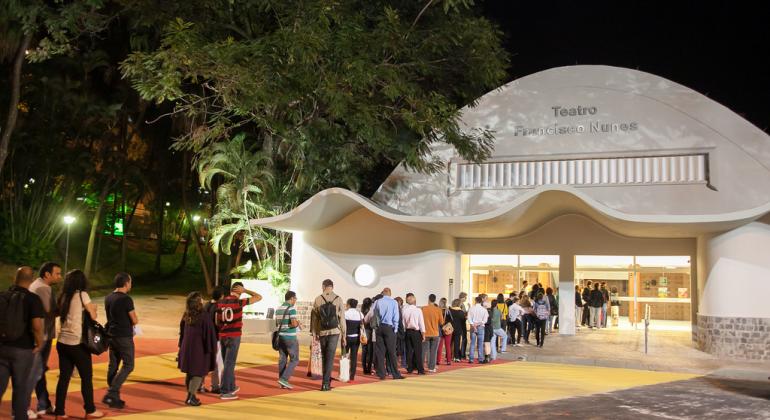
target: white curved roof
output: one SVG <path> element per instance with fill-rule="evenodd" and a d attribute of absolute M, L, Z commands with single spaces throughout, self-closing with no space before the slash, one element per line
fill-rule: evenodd
<path fill-rule="evenodd" d="M 475 107 L 463 108 L 461 122 L 468 129 L 482 127 L 495 132 L 494 152 L 488 162 L 481 165 L 465 162 L 446 144 L 433 145 L 432 152 L 446 164 L 446 171 L 428 176 L 397 167 L 371 200 L 338 187 L 321 192 L 286 214 L 252 222 L 261 225 L 291 231 L 316 230 L 329 226 L 361 208 L 380 216 L 424 230 L 444 233 L 457 237 L 501 237 L 521 234 L 561 214 L 579 212 L 590 216 L 620 233 L 636 236 L 685 236 L 734 228 L 770 212 L 770 137 L 731 110 L 684 86 L 644 72 L 607 66 L 570 66 L 543 71 L 512 82 L 480 98 Z"/>

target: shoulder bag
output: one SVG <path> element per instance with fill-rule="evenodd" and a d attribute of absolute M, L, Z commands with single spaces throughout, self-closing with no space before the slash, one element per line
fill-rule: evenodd
<path fill-rule="evenodd" d="M 82 308 L 82 329 L 81 344 L 84 344 L 87 350 L 92 354 L 99 355 L 105 352 L 109 346 L 109 336 L 103 326 L 96 321 L 92 319 L 90 314 L 86 309 L 85 305 L 82 298 L 82 292 L 79 292 L 79 296 Z"/>
<path fill-rule="evenodd" d="M 453 318 L 450 310 L 446 310 L 446 314 L 448 314 L 450 319 L 450 321 L 448 321 L 442 326 L 442 330 L 444 334 L 445 335 L 449 335 L 453 334 L 454 329 L 452 324 Z"/>
<path fill-rule="evenodd" d="M 283 326 L 284 321 L 286 317 L 290 310 L 290 307 L 286 307 L 284 310 L 284 313 L 279 324 L 278 330 L 274 331 L 272 334 L 272 348 L 277 351 L 279 350 L 280 346 L 280 332 Z"/>
<path fill-rule="evenodd" d="M 359 311 L 361 322 L 360 320 L 359 336 L 359 340 L 361 345 L 367 345 L 368 343 L 368 336 L 367 338 L 364 322 L 364 318 L 363 314 Z"/>

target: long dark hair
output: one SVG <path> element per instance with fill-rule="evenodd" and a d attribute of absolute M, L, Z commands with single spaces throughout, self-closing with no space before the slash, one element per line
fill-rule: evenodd
<path fill-rule="evenodd" d="M 369 311 L 371 307 L 372 303 L 372 299 L 368 297 L 365 297 L 362 303 L 361 310 L 364 315 L 366 315 Z"/>
<path fill-rule="evenodd" d="M 191 325 L 195 323 L 199 318 L 202 312 L 203 312 L 202 297 L 201 293 L 196 291 L 188 294 L 186 301 L 186 309 L 183 318 L 186 324 Z"/>
<path fill-rule="evenodd" d="M 58 298 L 57 305 L 60 309 L 60 318 L 62 325 L 65 322 L 70 309 L 70 304 L 75 293 L 81 291 L 87 291 L 88 287 L 88 282 L 84 272 L 78 269 L 68 271 L 65 276 L 62 288 L 62 291 Z"/>

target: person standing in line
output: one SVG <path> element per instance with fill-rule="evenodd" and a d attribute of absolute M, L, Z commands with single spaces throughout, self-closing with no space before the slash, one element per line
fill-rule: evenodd
<path fill-rule="evenodd" d="M 595 282 L 593 285 L 593 289 L 590 293 L 589 299 L 590 319 L 590 327 L 593 329 L 600 327 L 600 322 L 601 310 L 603 302 L 603 296 L 601 291 L 599 282 Z"/>
<path fill-rule="evenodd" d="M 224 286 L 221 285 L 214 288 L 212 292 L 211 298 L 204 307 L 204 310 L 213 321 L 217 332 L 217 336 L 219 336 L 219 327 L 216 325 L 218 312 L 217 311 L 217 306 L 224 296 L 229 293 L 228 289 Z M 217 343 L 216 364 L 210 375 L 210 380 L 211 386 L 207 391 L 204 387 L 203 390 L 214 394 L 221 394 L 221 379 L 223 368 L 223 361 L 221 351 L 221 345 L 218 339 Z"/>
<path fill-rule="evenodd" d="M 524 335 L 524 340 L 526 344 L 530 344 L 529 340 L 530 334 L 534 327 L 535 322 L 533 318 L 534 318 L 534 310 L 529 296 L 525 294 L 522 297 L 520 303 L 523 312 L 522 319 L 522 324 Z"/>
<path fill-rule="evenodd" d="M 367 338 L 367 343 L 362 346 L 362 368 L 364 375 L 372 375 L 372 367 L 374 359 L 374 337 L 372 329 L 366 321 L 363 322 L 364 328 L 364 332 Z M 367 314 L 371 311 L 372 299 L 366 296 L 363 301 L 361 309 L 362 314 L 365 318 Z"/>
<path fill-rule="evenodd" d="M 34 270 L 28 266 L 21 266 L 16 272 L 14 283 L 8 290 L 0 293 L 2 305 L 7 305 L 0 332 L 8 339 L 0 342 L 0 402 L 4 394 L 10 380 L 12 387 L 11 414 L 14 420 L 25 420 L 30 417 L 37 418 L 36 413 L 29 410 L 33 382 L 30 378 L 29 374 L 32 367 L 45 345 L 44 322 L 46 315 L 43 303 L 38 295 L 29 291 L 34 279 Z"/>
<path fill-rule="evenodd" d="M 37 416 L 53 414 L 53 408 L 47 388 L 45 373 L 49 370 L 48 362 L 52 348 L 52 344 L 56 333 L 55 329 L 56 323 L 57 310 L 55 297 L 51 286 L 61 282 L 62 276 L 60 265 L 54 262 L 46 262 L 40 267 L 39 276 L 29 287 L 29 291 L 40 297 L 46 314 L 44 322 L 44 333 L 45 343 L 38 356 L 35 356 L 30 376 L 30 385 L 29 389 L 34 390 L 37 398 L 36 412 Z"/>
<path fill-rule="evenodd" d="M 412 373 L 416 370 L 419 375 L 425 375 L 423 355 L 426 328 L 424 320 L 424 314 L 422 310 L 416 306 L 416 299 L 413 293 L 406 294 L 406 303 L 403 309 L 403 313 L 406 341 L 407 363 L 407 373 Z"/>
<path fill-rule="evenodd" d="M 452 360 L 452 340 L 454 333 L 454 327 L 452 324 L 452 316 L 447 304 L 447 299 L 442 297 L 439 301 L 439 308 L 442 312 L 443 316 L 443 321 L 440 328 L 439 327 L 440 339 L 438 349 L 437 364 L 441 364 L 442 349 L 445 354 L 446 365 L 450 365 Z M 453 332 L 447 334 L 445 329 L 447 324 L 452 325 Z"/>
<path fill-rule="evenodd" d="M 460 332 L 460 344 L 459 348 L 460 352 L 460 359 L 464 360 L 469 356 L 468 349 L 468 332 L 469 334 L 468 323 L 462 325 Z M 458 306 L 462 309 L 465 316 L 463 317 L 467 320 L 469 308 L 468 304 L 466 303 L 467 299 L 467 293 L 463 292 L 459 293 L 460 306 Z"/>
<path fill-rule="evenodd" d="M 508 335 L 507 328 L 508 308 L 510 305 L 506 303 L 504 296 L 501 292 L 496 297 L 497 307 L 501 314 L 501 320 L 502 320 L 500 328 L 506 333 L 506 338 Z"/>
<path fill-rule="evenodd" d="M 537 347 L 543 347 L 546 330 L 551 311 L 550 305 L 548 300 L 543 293 L 542 289 L 538 289 L 535 301 L 534 300 L 533 306 L 535 317 L 535 331 Z"/>
<path fill-rule="evenodd" d="M 135 311 L 133 300 L 128 294 L 132 288 L 132 277 L 127 273 L 121 272 L 114 277 L 115 290 L 105 298 L 105 308 L 107 319 L 106 329 L 111 338 L 109 346 L 109 360 L 107 376 L 108 390 L 102 401 L 111 408 L 120 409 L 125 408 L 125 403 L 120 397 L 120 390 L 123 384 L 134 369 L 135 357 L 135 350 L 133 338 L 134 334 L 134 328 L 138 323 L 138 318 Z"/>
<path fill-rule="evenodd" d="M 442 311 L 436 304 L 436 294 L 430 294 L 428 298 L 428 304 L 421 308 L 424 317 L 425 327 L 425 339 L 423 343 L 423 355 L 426 360 L 429 372 L 436 373 L 437 369 L 436 365 L 438 348 L 440 337 L 439 332 L 444 321 L 444 316 Z"/>
<path fill-rule="evenodd" d="M 204 309 L 202 295 L 198 292 L 192 292 L 187 296 L 185 312 L 180 322 L 178 362 L 178 367 L 185 375 L 185 383 L 188 392 L 185 404 L 191 406 L 201 406 L 201 401 L 196 397 L 205 376 L 216 367 L 216 356 L 218 336 L 213 322 Z"/>
<path fill-rule="evenodd" d="M 323 377 L 321 391 L 331 391 L 331 376 L 338 343 L 339 341 L 344 349 L 346 345 L 346 333 L 344 312 L 342 299 L 333 292 L 334 286 L 332 279 L 325 279 L 322 283 L 322 293 L 315 298 L 311 315 L 311 334 L 320 341 L 323 363 Z"/>
<path fill-rule="evenodd" d="M 475 351 L 476 356 L 477 363 L 482 363 L 484 355 L 484 347 L 485 325 L 488 319 L 489 315 L 487 311 L 482 305 L 483 300 L 482 296 L 476 296 L 475 301 L 475 305 L 468 310 L 468 322 L 470 326 L 471 342 L 468 357 L 469 363 L 473 363 Z"/>
<path fill-rule="evenodd" d="M 509 311 L 514 299 L 517 295 L 517 291 L 513 291 L 509 293 L 509 298 L 505 299 L 506 315 L 503 319 L 503 321 L 506 325 L 506 329 L 508 338 L 508 342 L 511 346 L 515 344 L 515 340 L 513 336 L 514 334 L 512 322 L 510 320 Z"/>
<path fill-rule="evenodd" d="M 299 362 L 299 345 L 297 339 L 297 329 L 300 326 L 295 305 L 297 300 L 296 293 L 292 291 L 286 291 L 284 302 L 278 309 L 275 314 L 276 323 L 279 330 L 279 358 L 278 369 L 279 377 L 278 382 L 281 388 L 292 389 L 293 387 L 289 381 L 295 369 Z"/>
<path fill-rule="evenodd" d="M 581 325 L 581 322 L 583 314 L 583 309 L 584 304 L 581 295 L 580 285 L 575 285 L 575 323 L 576 329 L 580 329 Z"/>
<path fill-rule="evenodd" d="M 385 364 L 389 364 L 389 368 L 393 373 L 393 379 L 401 379 L 405 378 L 399 373 L 396 363 L 395 332 L 398 327 L 400 319 L 397 302 L 391 296 L 391 289 L 386 287 L 382 290 L 381 297 L 373 304 L 373 308 L 365 319 L 368 323 L 373 318 L 376 325 L 375 340 L 375 351 L 376 373 L 380 380 L 384 380 L 387 372 Z"/>
<path fill-rule="evenodd" d="M 610 297 L 611 312 L 612 324 L 613 327 L 617 327 L 619 323 L 619 308 L 620 306 L 619 295 L 617 287 L 613 286 L 611 290 Z"/>
<path fill-rule="evenodd" d="M 399 327 L 396 334 L 396 346 L 398 359 L 400 363 L 401 368 L 406 369 L 406 359 L 407 361 L 406 353 L 405 330 L 403 319 L 403 310 L 404 300 L 399 296 L 395 298 L 398 304 L 400 319 L 399 323 Z"/>
<path fill-rule="evenodd" d="M 603 300 L 601 312 L 601 324 L 602 328 L 606 328 L 607 324 L 608 306 L 610 301 L 610 297 L 609 292 L 606 286 L 606 282 L 600 282 L 600 290 L 602 293 Z"/>
<path fill-rule="evenodd" d="M 452 341 L 453 359 L 454 362 L 458 362 L 462 359 L 461 346 L 462 331 L 464 330 L 467 322 L 466 317 L 466 313 L 462 310 L 460 298 L 452 301 L 452 305 L 449 309 L 449 313 L 451 318 L 451 322 L 453 327 Z"/>
<path fill-rule="evenodd" d="M 499 309 L 499 305 L 496 299 L 492 301 L 491 324 L 493 339 L 491 343 L 491 352 L 492 360 L 496 360 L 498 353 L 498 342 L 500 345 L 500 353 L 507 353 L 507 342 L 508 336 L 506 332 L 502 327 L 503 321 L 505 319 Z M 507 307 L 505 311 L 506 317 L 508 313 Z"/>
<path fill-rule="evenodd" d="M 519 298 L 514 296 L 511 301 L 512 302 L 509 308 L 508 316 L 509 318 L 509 324 L 511 332 L 511 344 L 516 347 L 521 347 L 520 343 L 522 334 L 522 317 L 524 313 L 522 307 L 518 304 Z M 516 334 L 518 331 L 518 339 Z"/>
<path fill-rule="evenodd" d="M 585 286 L 583 289 L 581 297 L 582 297 L 584 304 L 583 310 L 582 325 L 590 327 L 590 296 L 592 288 L 592 281 L 588 280 L 585 284 Z"/>
<path fill-rule="evenodd" d="M 65 276 L 61 294 L 58 299 L 57 304 L 60 309 L 60 328 L 56 348 L 59 359 L 59 377 L 56 389 L 56 400 L 54 414 L 60 418 L 65 418 L 65 406 L 68 388 L 74 368 L 77 368 L 80 379 L 80 387 L 87 419 L 104 417 L 104 413 L 96 410 L 93 392 L 93 367 L 91 354 L 82 342 L 83 324 L 83 312 L 87 311 L 93 320 L 97 320 L 97 306 L 91 301 L 88 291 L 88 282 L 84 273 L 80 270 L 70 270 Z"/>
<path fill-rule="evenodd" d="M 220 399 L 225 400 L 237 399 L 237 394 L 240 389 L 236 384 L 235 368 L 242 335 L 242 315 L 243 307 L 260 301 L 262 298 L 258 293 L 245 289 L 242 282 L 235 282 L 231 286 L 229 295 L 222 298 L 217 305 L 219 333 L 219 338 L 223 363 L 222 377 L 220 387 Z M 240 298 L 243 293 L 249 294 L 249 298 Z"/>
<path fill-rule="evenodd" d="M 549 287 L 546 290 L 546 295 L 545 297 L 548 301 L 550 309 L 549 320 L 548 318 L 546 334 L 552 333 L 556 320 L 558 316 L 558 303 L 554 293 L 553 289 Z"/>
<path fill-rule="evenodd" d="M 358 355 L 358 350 L 364 333 L 363 322 L 363 315 L 357 307 L 359 302 L 355 299 L 351 298 L 347 300 L 347 308 L 344 314 L 345 318 L 347 337 L 347 343 L 344 351 L 349 355 L 350 361 L 350 367 L 349 382 L 355 381 L 355 374 L 357 369 Z"/>

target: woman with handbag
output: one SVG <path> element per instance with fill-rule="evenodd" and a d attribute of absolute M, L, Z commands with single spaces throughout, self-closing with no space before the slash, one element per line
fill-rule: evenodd
<path fill-rule="evenodd" d="M 68 418 L 65 414 L 65 404 L 69 385 L 74 368 L 77 368 L 80 379 L 86 419 L 105 417 L 103 412 L 97 411 L 94 404 L 93 385 L 93 369 L 91 353 L 83 342 L 84 320 L 96 320 L 97 316 L 96 305 L 92 303 L 88 291 L 87 278 L 81 270 L 72 270 L 66 274 L 57 304 L 60 309 L 60 328 L 56 348 L 59 360 L 59 377 L 56 389 L 55 415 L 57 419 L 62 418 Z"/>
<path fill-rule="evenodd" d="M 198 292 L 191 292 L 186 298 L 186 309 L 180 323 L 180 331 L 178 359 L 178 366 L 181 371 L 186 374 L 185 382 L 188 392 L 185 404 L 198 407 L 201 403 L 196 396 L 204 377 L 216 368 L 216 357 L 218 337 L 213 320 L 204 309 L 202 295 Z"/>
<path fill-rule="evenodd" d="M 366 335 L 363 328 L 363 314 L 357 308 L 358 303 L 357 299 L 349 298 L 346 304 L 347 308 L 345 313 L 346 331 L 347 333 L 345 351 L 350 361 L 349 378 L 349 382 L 353 382 L 355 378 L 355 374 L 357 369 L 358 353 L 359 346 L 368 342 Z"/>
<path fill-rule="evenodd" d="M 372 370 L 374 355 L 373 330 L 368 324 L 364 322 L 364 335 L 366 338 L 367 343 L 362 343 L 362 370 L 365 375 L 372 375 Z M 371 310 L 372 302 L 372 298 L 366 297 L 363 301 L 361 309 L 362 314 L 365 318 L 367 314 Z"/>
<path fill-rule="evenodd" d="M 442 311 L 443 315 L 443 320 L 440 331 L 440 337 L 437 354 L 437 364 L 441 364 L 442 346 L 445 350 L 446 365 L 451 365 L 452 355 L 452 343 L 454 331 L 454 327 L 452 321 L 452 315 L 447 305 L 447 298 L 441 298 L 439 302 L 439 307 Z"/>

